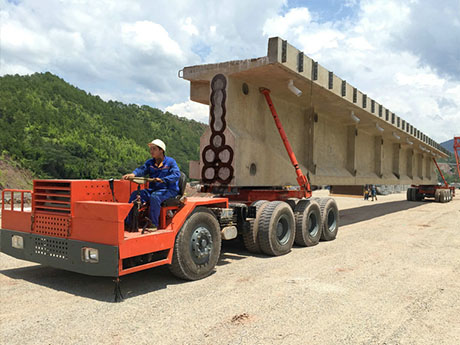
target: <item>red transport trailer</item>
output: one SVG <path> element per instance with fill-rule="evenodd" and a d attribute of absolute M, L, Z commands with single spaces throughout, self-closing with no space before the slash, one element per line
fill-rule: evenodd
<path fill-rule="evenodd" d="M 412 185 L 407 191 L 407 201 L 421 201 L 425 198 L 433 198 L 437 202 L 445 203 L 451 201 L 453 197 L 455 197 L 455 186 L 449 186 L 445 179 L 443 174 L 436 161 L 434 157 L 433 160 L 444 183 L 444 185 Z M 460 137 L 454 137 L 454 153 L 456 158 L 457 166 L 457 170 L 460 179 L 460 163 L 459 159 L 460 145 Z"/>
<path fill-rule="evenodd" d="M 316 245 L 321 240 L 335 240 L 339 226 L 337 205 L 332 198 L 311 198 L 311 190 L 307 177 L 301 172 L 270 97 L 270 90 L 260 89 L 268 104 L 285 147 L 297 174 L 298 188 L 269 187 L 261 188 L 234 188 L 226 186 L 205 186 L 203 190 L 216 193 L 213 197 L 188 197 L 184 196 L 185 174 L 180 179 L 181 195 L 163 202 L 160 214 L 159 229 L 153 232 L 143 231 L 142 210 L 134 212 L 138 226 L 133 229 L 125 229 L 125 219 L 134 205 L 126 202 L 133 191 L 145 187 L 148 179 L 120 180 L 35 180 L 32 191 L 5 189 L 2 194 L 1 251 L 16 258 L 90 275 L 116 277 L 116 299 L 120 298 L 119 277 L 142 270 L 162 265 L 168 265 L 172 273 L 181 279 L 192 280 L 204 278 L 213 271 L 220 255 L 221 241 L 241 237 L 248 251 L 275 256 L 289 253 L 294 243 L 303 247 Z M 26 194 L 31 195 L 31 209 L 25 208 Z M 16 209 L 13 202 L 20 194 L 20 206 Z"/>

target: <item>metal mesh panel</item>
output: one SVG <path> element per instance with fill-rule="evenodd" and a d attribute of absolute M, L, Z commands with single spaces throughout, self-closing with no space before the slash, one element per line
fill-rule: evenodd
<path fill-rule="evenodd" d="M 67 241 L 63 240 L 43 238 L 38 237 L 34 239 L 34 250 L 35 254 L 51 257 L 59 259 L 68 260 L 68 246 Z"/>
<path fill-rule="evenodd" d="M 43 235 L 55 237 L 67 237 L 70 233 L 70 218 L 54 215 L 48 215 L 36 214 L 34 218 L 34 224 L 32 232 Z"/>
<path fill-rule="evenodd" d="M 79 185 L 81 189 L 85 192 L 85 196 L 79 200 L 91 200 L 96 201 L 109 202 L 113 201 L 112 193 L 109 185 L 107 181 L 91 181 L 84 185 Z"/>

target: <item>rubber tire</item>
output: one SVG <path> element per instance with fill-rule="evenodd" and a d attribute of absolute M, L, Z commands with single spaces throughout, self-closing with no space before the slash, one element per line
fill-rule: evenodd
<path fill-rule="evenodd" d="M 415 188 L 411 188 L 411 200 L 413 201 L 417 201 L 416 197 L 417 193 L 417 189 Z"/>
<path fill-rule="evenodd" d="M 339 213 L 337 204 L 335 200 L 331 198 L 322 198 L 319 203 L 321 212 L 321 219 L 322 227 L 321 240 L 326 241 L 330 241 L 335 239 L 337 235 L 339 227 Z M 329 226 L 329 218 L 330 214 L 334 219 L 334 223 Z"/>
<path fill-rule="evenodd" d="M 440 190 L 439 202 L 441 203 L 445 203 L 446 201 L 446 197 L 445 192 L 442 188 L 442 190 Z"/>
<path fill-rule="evenodd" d="M 261 210 L 263 207 L 269 203 L 267 200 L 258 200 L 250 205 L 256 207 L 256 218 L 250 220 L 249 223 L 250 223 L 249 230 L 242 233 L 243 242 L 247 250 L 252 253 L 261 253 L 260 246 L 258 240 L 258 230 L 260 218 Z"/>
<path fill-rule="evenodd" d="M 412 189 L 414 189 L 410 187 L 407 189 L 406 196 L 407 201 L 413 201 L 412 198 Z"/>
<path fill-rule="evenodd" d="M 414 196 L 416 201 L 422 201 L 424 200 L 424 196 L 418 193 L 417 194 L 417 189 L 415 189 Z"/>
<path fill-rule="evenodd" d="M 440 202 L 441 191 L 440 189 L 436 189 L 435 192 L 434 196 L 435 200 L 435 202 Z"/>
<path fill-rule="evenodd" d="M 304 246 L 309 247 L 318 244 L 322 233 L 321 212 L 319 204 L 313 200 L 300 200 L 297 205 L 294 213 L 296 222 L 295 239 L 295 243 L 300 246 Z M 310 217 L 312 216 L 316 218 L 316 232 L 312 235 L 309 230 L 310 228 Z"/>
<path fill-rule="evenodd" d="M 213 213 L 205 207 L 197 207 L 184 223 L 176 237 L 173 255 L 172 262 L 169 266 L 171 273 L 177 277 L 186 280 L 198 280 L 209 276 L 213 271 L 219 259 L 221 248 L 221 235 L 219 223 Z M 190 245 L 191 238 L 193 233 L 198 226 L 204 227 L 211 233 L 212 243 L 213 243 L 208 261 L 204 264 L 198 264 L 193 261 Z"/>
<path fill-rule="evenodd" d="M 295 212 L 295 208 L 297 204 L 299 201 L 300 200 L 296 198 L 292 198 L 292 199 L 285 200 L 286 203 L 290 205 L 290 206 L 294 213 Z"/>
<path fill-rule="evenodd" d="M 449 200 L 448 190 L 444 190 L 445 196 L 445 201 L 446 203 L 450 201 Z"/>
<path fill-rule="evenodd" d="M 262 252 L 268 255 L 277 256 L 287 254 L 291 249 L 293 245 L 295 237 L 295 220 L 294 213 L 291 208 L 286 202 L 280 201 L 272 201 L 264 207 L 261 213 L 261 218 L 259 224 L 258 239 Z M 277 237 L 277 227 L 279 222 L 283 217 L 287 224 L 287 240 L 281 244 Z"/>

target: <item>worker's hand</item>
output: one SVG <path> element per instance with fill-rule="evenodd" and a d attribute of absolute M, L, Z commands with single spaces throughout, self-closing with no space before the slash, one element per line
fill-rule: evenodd
<path fill-rule="evenodd" d="M 159 178 L 155 178 L 154 177 L 153 182 L 159 183 L 163 183 L 163 180 Z"/>
<path fill-rule="evenodd" d="M 123 179 L 126 180 L 131 179 L 135 177 L 135 174 L 131 173 L 123 175 Z"/>

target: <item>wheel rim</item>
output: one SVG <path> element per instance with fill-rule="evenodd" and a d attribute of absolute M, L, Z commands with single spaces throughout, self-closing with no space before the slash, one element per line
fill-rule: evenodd
<path fill-rule="evenodd" d="M 314 213 L 310 213 L 309 218 L 308 226 L 308 230 L 311 236 L 315 236 L 318 233 L 319 229 L 319 228 L 316 215 Z"/>
<path fill-rule="evenodd" d="M 336 223 L 337 223 L 336 217 L 333 209 L 329 209 L 328 211 L 327 218 L 327 225 L 328 229 L 330 232 L 334 232 L 336 227 Z"/>
<path fill-rule="evenodd" d="M 190 244 L 192 256 L 193 261 L 198 264 L 203 264 L 208 261 L 211 254 L 213 241 L 212 240 L 212 236 L 210 231 L 206 227 L 200 226 L 195 229 L 191 237 Z"/>
<path fill-rule="evenodd" d="M 289 221 L 286 216 L 282 215 L 279 219 L 276 226 L 276 238 L 279 243 L 279 244 L 283 245 L 289 242 L 290 234 L 291 230 L 289 225 Z"/>

